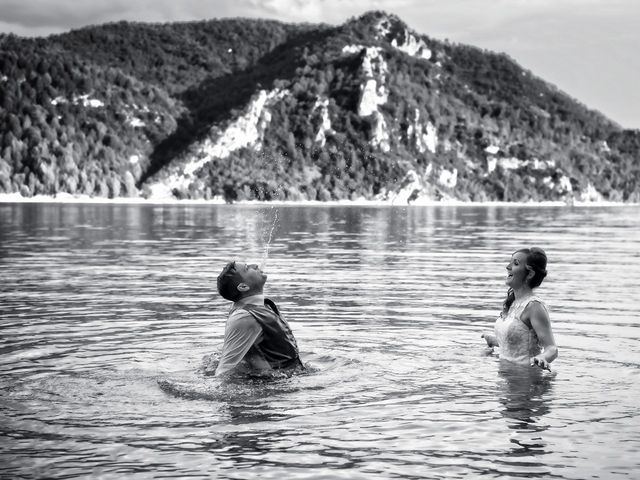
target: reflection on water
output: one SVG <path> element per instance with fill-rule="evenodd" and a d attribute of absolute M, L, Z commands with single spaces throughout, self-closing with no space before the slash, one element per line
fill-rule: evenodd
<path fill-rule="evenodd" d="M 554 477 L 551 465 L 547 464 L 546 457 L 553 454 L 553 447 L 549 446 L 545 438 L 544 432 L 549 428 L 549 424 L 544 417 L 552 411 L 553 396 L 551 391 L 555 373 L 547 373 L 538 368 L 533 368 L 511 364 L 506 361 L 500 361 L 498 372 L 500 389 L 501 414 L 505 420 L 508 428 L 515 432 L 509 437 L 512 444 L 510 454 L 511 459 L 510 467 L 517 467 L 520 472 L 528 471 L 528 476 L 545 477 Z"/>
<path fill-rule="evenodd" d="M 638 208 L 454 207 L 359 207 L 0 204 L 0 476 L 33 478 L 68 476 L 238 478 L 479 478 L 631 478 L 638 472 L 640 368 L 640 327 L 638 323 L 640 280 L 640 217 Z M 204 374 L 202 359 L 221 347 L 228 304 L 215 295 L 215 279 L 223 264 L 234 258 L 258 263 L 267 258 L 267 294 L 276 300 L 295 332 L 308 372 L 287 378 L 221 380 Z M 535 368 L 514 367 L 484 354 L 480 333 L 491 327 L 505 294 L 504 269 L 513 250 L 523 245 L 542 245 L 550 256 L 549 275 L 539 292 L 549 306 L 560 355 L 551 374 Z"/>
<path fill-rule="evenodd" d="M 549 425 L 541 424 L 539 418 L 549 412 L 552 398 L 548 395 L 551 388 L 555 373 L 545 373 L 540 369 L 517 365 L 506 361 L 500 361 L 498 373 L 501 380 L 501 393 L 500 402 L 503 406 L 502 415 L 507 419 L 509 428 L 519 431 L 536 432 L 541 432 L 547 429 Z"/>
<path fill-rule="evenodd" d="M 551 475 L 551 470 L 544 462 L 544 456 L 552 453 L 545 440 L 543 432 L 549 428 L 549 424 L 543 417 L 551 412 L 553 400 L 551 393 L 554 378 L 556 374 L 545 372 L 541 369 L 512 364 L 506 361 L 500 361 L 498 373 L 500 380 L 500 396 L 499 400 L 502 405 L 501 413 L 507 423 L 507 427 L 517 432 L 509 438 L 512 443 L 511 456 L 526 458 L 521 466 L 531 474 L 542 475 Z"/>

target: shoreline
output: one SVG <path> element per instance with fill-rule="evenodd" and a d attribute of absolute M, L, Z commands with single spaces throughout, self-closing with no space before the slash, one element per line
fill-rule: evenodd
<path fill-rule="evenodd" d="M 217 205 L 256 206 L 359 206 L 396 207 L 411 208 L 428 206 L 459 207 L 491 206 L 510 207 L 632 207 L 640 205 L 640 203 L 633 203 L 600 201 L 588 202 L 576 201 L 569 203 L 562 201 L 523 202 L 506 202 L 500 201 L 478 202 L 467 202 L 459 200 L 421 200 L 408 204 L 400 204 L 382 200 L 337 200 L 324 202 L 320 201 L 260 201 L 254 200 L 234 202 L 230 204 L 219 198 L 208 200 L 193 200 L 187 199 L 181 200 L 168 198 L 162 199 L 150 199 L 138 197 L 125 197 L 111 198 L 80 196 L 65 194 L 53 196 L 38 195 L 33 197 L 23 197 L 17 193 L 8 194 L 4 193 L 0 195 L 0 204 L 19 203 L 78 204 L 144 205 Z"/>

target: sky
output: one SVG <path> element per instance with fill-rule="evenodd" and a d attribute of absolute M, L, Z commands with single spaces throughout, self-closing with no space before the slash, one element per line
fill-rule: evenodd
<path fill-rule="evenodd" d="M 43 36 L 89 25 L 124 20 L 146 22 L 169 22 L 231 17 L 264 18 L 293 22 L 340 24 L 350 18 L 371 10 L 381 10 L 397 15 L 415 31 L 435 39 L 467 44 L 507 54 L 534 74 L 555 85 L 590 108 L 600 111 L 623 127 L 640 129 L 640 39 L 640 0 L 179 0 L 0 0 L 0 32 L 28 36 Z"/>

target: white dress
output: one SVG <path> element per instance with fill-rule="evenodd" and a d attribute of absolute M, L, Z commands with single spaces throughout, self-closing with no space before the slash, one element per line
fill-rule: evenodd
<path fill-rule="evenodd" d="M 533 295 L 520 300 L 516 300 L 510 307 L 506 315 L 502 312 L 496 321 L 494 329 L 494 333 L 499 345 L 500 358 L 519 364 L 529 364 L 530 358 L 540 354 L 542 349 L 536 333 L 534 329 L 526 324 L 520 317 L 528 305 L 534 301 L 538 302 L 547 310 L 546 306 L 537 296 Z"/>

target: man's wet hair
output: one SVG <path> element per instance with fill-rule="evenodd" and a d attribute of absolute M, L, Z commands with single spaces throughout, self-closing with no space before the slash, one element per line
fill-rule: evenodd
<path fill-rule="evenodd" d="M 217 278 L 217 290 L 220 295 L 227 300 L 235 302 L 239 300 L 241 296 L 241 292 L 237 288 L 242 280 L 235 267 L 235 261 L 227 263 Z"/>

